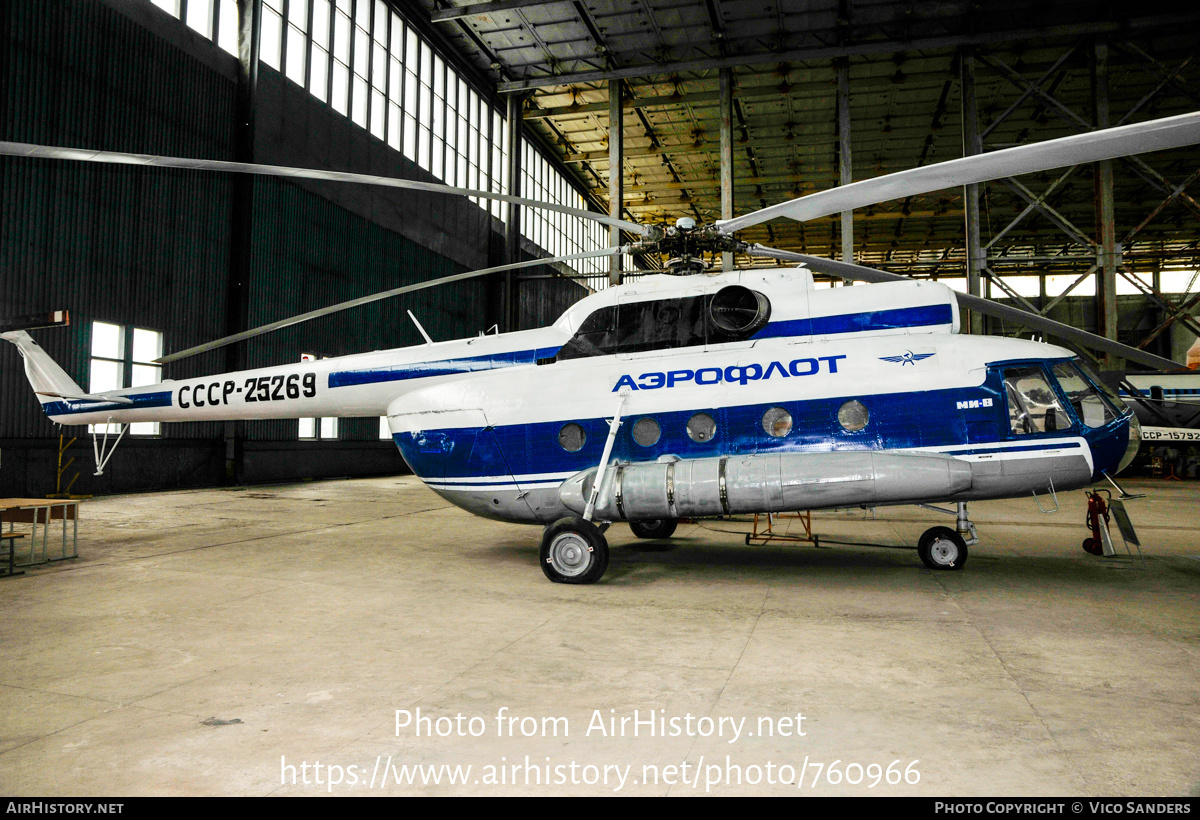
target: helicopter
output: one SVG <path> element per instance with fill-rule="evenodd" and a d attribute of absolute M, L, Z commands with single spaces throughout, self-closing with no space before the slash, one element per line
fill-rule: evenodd
<path fill-rule="evenodd" d="M 1000 150 L 845 185 L 705 226 L 685 217 L 668 229 L 502 194 L 358 174 L 0 142 L 0 154 L 45 159 L 123 163 L 352 182 L 481 197 L 546 208 L 619 227 L 638 238 L 628 245 L 457 274 L 350 300 L 165 356 L 165 363 L 382 298 L 510 269 L 626 253 L 659 253 L 670 258 L 666 272 L 589 294 L 548 327 L 439 342 L 407 347 L 88 394 L 32 339 L 27 329 L 56 322 L 34 318 L 0 332 L 23 356 L 28 379 L 47 417 L 60 424 L 87 424 L 386 415 L 393 439 L 414 474 L 444 499 L 478 516 L 543 526 L 538 562 L 551 582 L 586 585 L 600 580 L 608 566 L 607 526 L 624 520 L 639 538 L 669 538 L 680 519 L 859 506 L 953 503 L 956 527 L 932 527 L 918 539 L 918 557 L 931 570 L 961 570 L 978 538 L 967 502 L 1076 489 L 1114 476 L 1132 460 L 1140 439 L 1134 414 L 1068 348 L 1020 339 L 959 335 L 962 308 L 1002 318 L 1160 370 L 1176 369 L 1176 362 L 989 300 L 869 267 L 741 242 L 735 232 L 774 218 L 810 219 L 915 194 L 1070 165 L 1200 143 L 1200 112 Z M 709 273 L 703 256 L 730 252 L 770 258 L 797 266 Z M 873 284 L 866 288 L 816 289 L 812 272 Z"/>

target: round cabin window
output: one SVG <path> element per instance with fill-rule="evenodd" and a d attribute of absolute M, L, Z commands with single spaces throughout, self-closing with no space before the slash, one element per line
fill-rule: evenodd
<path fill-rule="evenodd" d="M 577 452 L 583 447 L 586 441 L 586 434 L 582 426 L 576 423 L 568 423 L 561 428 L 558 437 L 560 445 L 568 452 Z"/>
<path fill-rule="evenodd" d="M 716 428 L 714 419 L 709 415 L 705 413 L 696 413 L 688 420 L 686 429 L 690 439 L 699 443 L 710 441 L 715 434 Z"/>
<path fill-rule="evenodd" d="M 862 430 L 867 424 L 869 420 L 869 412 L 865 405 L 857 400 L 850 400 L 842 405 L 838 412 L 838 422 L 843 429 L 849 432 L 856 432 Z"/>
<path fill-rule="evenodd" d="M 632 435 L 636 443 L 644 447 L 651 447 L 659 441 L 661 434 L 661 429 L 659 424 L 652 418 L 642 418 L 635 423 L 632 429 Z"/>
<path fill-rule="evenodd" d="M 780 438 L 787 436 L 792 430 L 793 422 L 790 413 L 783 408 L 773 407 L 765 412 L 762 419 L 762 426 L 765 432 L 771 437 Z"/>

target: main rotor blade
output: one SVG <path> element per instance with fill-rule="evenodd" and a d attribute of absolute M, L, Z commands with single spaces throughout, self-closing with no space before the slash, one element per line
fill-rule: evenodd
<path fill-rule="evenodd" d="M 1184 367 L 1180 363 L 1151 354 L 1145 351 L 1020 309 L 968 294 L 956 292 L 959 306 L 1031 328 L 1041 330 L 1049 334 L 1082 346 L 1112 354 L 1160 371 L 1178 370 Z"/>
<path fill-rule="evenodd" d="M 1090 132 L 948 161 L 857 182 L 801 197 L 715 224 L 719 231 L 727 234 L 780 217 L 805 221 L 883 202 L 944 189 L 1029 173 L 1200 143 L 1200 111 L 1178 116 Z"/>
<path fill-rule="evenodd" d="M 252 338 L 287 327 L 373 302 L 416 291 L 508 270 L 619 254 L 627 251 L 627 246 L 610 248 L 551 258 L 537 259 L 456 274 L 368 295 L 273 322 L 161 357 L 156 363 L 165 364 Z"/>
<path fill-rule="evenodd" d="M 874 283 L 897 281 L 914 281 L 911 277 L 857 265 L 838 262 L 819 257 L 771 248 L 758 244 L 746 245 L 745 251 L 748 255 L 765 257 L 805 264 L 809 267 L 847 280 Z"/>
<path fill-rule="evenodd" d="M 216 160 L 207 160 L 48 146 L 0 141 L 0 155 L 44 159 L 51 159 L 236 173 L 384 186 L 412 190 L 467 196 L 508 202 L 527 207 L 549 210 L 610 225 L 641 236 L 650 236 L 652 228 L 582 209 L 509 195 L 440 184 L 363 174 Z"/>
<path fill-rule="evenodd" d="M 1092 349 L 1103 351 L 1158 370 L 1176 370 L 1182 367 L 1179 363 L 1024 310 L 979 297 L 955 291 L 955 295 L 961 307 L 1025 326 Z M 910 277 L 858 265 L 769 248 L 759 245 L 751 245 L 746 249 L 749 254 L 803 263 L 815 270 L 849 280 L 866 282 L 913 281 Z"/>

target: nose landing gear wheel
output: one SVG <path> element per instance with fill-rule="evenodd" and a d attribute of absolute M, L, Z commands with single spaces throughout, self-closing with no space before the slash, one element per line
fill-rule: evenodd
<path fill-rule="evenodd" d="M 567 516 L 546 528 L 539 553 L 541 566 L 546 577 L 555 583 L 574 584 L 590 584 L 599 580 L 607 569 L 609 558 L 608 546 L 606 540 L 597 527 L 581 518 Z"/>
<path fill-rule="evenodd" d="M 663 539 L 668 538 L 675 532 L 678 522 L 673 519 L 659 519 L 653 520 L 630 521 L 629 525 L 633 534 L 639 538 L 646 539 Z"/>
<path fill-rule="evenodd" d="M 922 535 L 918 543 L 918 553 L 925 566 L 934 570 L 961 570 L 965 564 L 968 554 L 967 547 L 963 539 L 953 530 L 943 527 L 933 527 Z"/>

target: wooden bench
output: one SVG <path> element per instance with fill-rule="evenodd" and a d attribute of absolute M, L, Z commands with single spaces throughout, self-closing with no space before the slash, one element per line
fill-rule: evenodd
<path fill-rule="evenodd" d="M 23 523 L 31 525 L 28 565 L 77 557 L 78 517 L 79 499 L 66 499 L 0 498 L 0 519 L 4 524 Z M 49 556 L 49 531 L 52 522 L 62 520 L 62 534 L 61 551 L 58 556 Z M 68 533 L 68 522 L 72 530 Z M 41 530 L 39 539 L 39 526 Z"/>
<path fill-rule="evenodd" d="M 24 570 L 15 570 L 15 539 L 24 538 L 27 534 L 16 532 L 0 532 L 0 542 L 7 542 L 4 548 L 5 551 L 0 551 L 0 577 L 6 577 L 24 574 Z"/>

